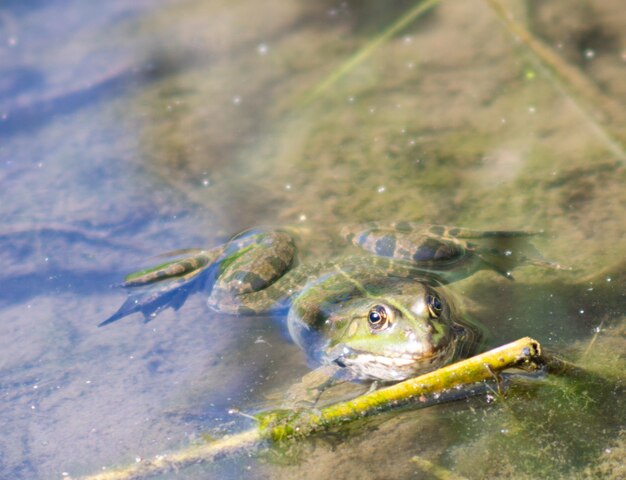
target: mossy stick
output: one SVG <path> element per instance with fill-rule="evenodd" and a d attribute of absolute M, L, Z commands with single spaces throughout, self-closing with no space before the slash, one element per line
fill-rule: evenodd
<path fill-rule="evenodd" d="M 409 379 L 391 386 L 377 390 L 348 401 L 334 404 L 317 411 L 271 411 L 257 415 L 260 421 L 259 427 L 264 437 L 277 441 L 294 436 L 303 436 L 358 419 L 391 408 L 405 404 L 410 401 L 423 396 L 441 393 L 458 386 L 469 385 L 494 377 L 494 373 L 510 368 L 517 367 L 534 369 L 547 363 L 542 354 L 540 344 L 528 336 L 514 342 L 417 377 Z"/>
<path fill-rule="evenodd" d="M 528 336 L 511 343 L 409 380 L 365 394 L 352 400 L 331 405 L 318 410 L 288 411 L 280 410 L 270 411 L 257 415 L 259 422 L 255 428 L 205 444 L 193 445 L 172 453 L 158 456 L 151 460 L 141 460 L 122 468 L 108 470 L 82 479 L 87 480 L 136 480 L 178 469 L 200 462 L 211 461 L 258 447 L 266 440 L 276 442 L 294 437 L 302 437 L 401 405 L 424 396 L 444 392 L 452 388 L 474 384 L 492 378 L 497 373 L 509 368 L 517 367 L 531 370 L 552 365 L 559 369 L 564 363 L 543 353 L 540 344 Z"/>

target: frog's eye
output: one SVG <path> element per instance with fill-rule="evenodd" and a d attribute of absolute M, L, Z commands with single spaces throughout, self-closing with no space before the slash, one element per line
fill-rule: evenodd
<path fill-rule="evenodd" d="M 380 331 L 386 328 L 390 325 L 391 317 L 391 312 L 389 312 L 385 306 L 381 305 L 376 305 L 370 309 L 368 316 L 368 323 L 372 331 Z"/>
<path fill-rule="evenodd" d="M 429 294 L 426 298 L 426 302 L 427 308 L 429 313 L 432 318 L 436 318 L 440 316 L 442 309 L 442 304 L 439 298 L 435 295 Z"/>

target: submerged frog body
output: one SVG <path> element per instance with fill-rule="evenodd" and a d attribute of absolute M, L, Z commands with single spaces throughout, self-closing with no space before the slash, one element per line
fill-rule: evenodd
<path fill-rule="evenodd" d="M 115 314 L 100 324 L 105 325 L 139 310 L 149 319 L 166 307 L 179 308 L 190 293 L 200 290 L 209 291 L 208 304 L 211 309 L 227 314 L 259 315 L 275 312 L 286 312 L 287 324 L 291 337 L 316 365 L 334 365 L 346 378 L 397 381 L 437 368 L 473 351 L 480 337 L 479 328 L 465 318 L 445 284 L 465 277 L 481 269 L 492 269 L 510 278 L 510 270 L 520 263 L 533 263 L 559 267 L 542 260 L 527 239 L 534 233 L 521 231 L 487 232 L 433 225 L 422 225 L 403 222 L 386 225 L 375 223 L 343 229 L 344 238 L 374 255 L 363 254 L 296 266 L 296 248 L 291 236 L 285 231 L 250 231 L 236 236 L 225 244 L 209 250 L 185 251 L 186 256 L 128 276 L 124 284 L 131 292 L 129 298 Z"/>

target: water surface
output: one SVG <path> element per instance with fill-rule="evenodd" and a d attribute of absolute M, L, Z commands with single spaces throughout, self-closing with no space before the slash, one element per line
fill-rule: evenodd
<path fill-rule="evenodd" d="M 257 318 L 234 318 L 208 312 L 200 295 L 146 325 L 139 314 L 104 328 L 96 328 L 126 297 L 114 284 L 158 254 L 173 249 L 216 244 L 236 232 L 259 225 L 298 225 L 303 261 L 341 252 L 335 233 L 346 223 L 392 219 L 489 228 L 527 228 L 547 231 L 536 243 L 547 257 L 575 267 L 571 273 L 521 269 L 512 283 L 487 272 L 455 285 L 493 333 L 494 346 L 528 334 L 608 379 L 604 385 L 557 379 L 514 389 L 505 400 L 489 395 L 426 409 L 387 415 L 333 436 L 314 439 L 293 451 L 238 458 L 177 472 L 175 478 L 436 478 L 411 460 L 414 455 L 465 478 L 624 477 L 624 373 L 625 135 L 625 18 L 620 2 L 515 1 L 506 3 L 506 13 L 497 1 L 429 2 L 414 16 L 417 2 L 336 2 L 115 0 L 101 5 L 59 0 L 50 2 L 5 1 L 0 7 L 0 227 L 0 419 L 0 478 L 48 479 L 82 475 L 170 451 L 196 441 L 205 433 L 216 435 L 249 426 L 245 418 L 227 414 L 232 407 L 252 411 L 305 374 L 309 367 L 277 323 Z M 509 17 L 523 30 L 510 31 Z"/>

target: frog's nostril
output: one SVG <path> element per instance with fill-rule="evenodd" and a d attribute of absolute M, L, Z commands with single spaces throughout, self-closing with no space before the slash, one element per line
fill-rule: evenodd
<path fill-rule="evenodd" d="M 406 338 L 411 342 L 413 342 L 417 341 L 417 337 L 414 331 L 410 329 L 406 329 L 405 332 Z"/>

